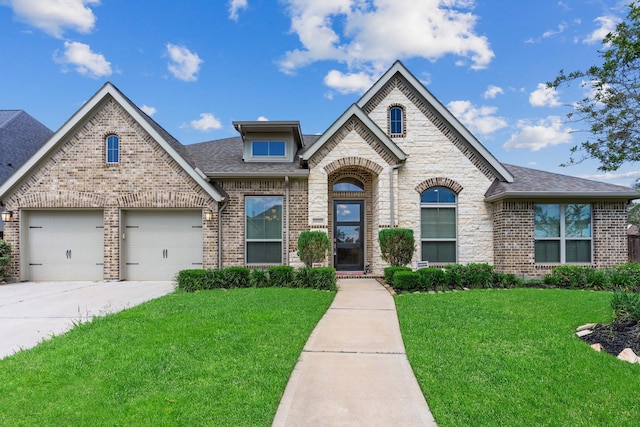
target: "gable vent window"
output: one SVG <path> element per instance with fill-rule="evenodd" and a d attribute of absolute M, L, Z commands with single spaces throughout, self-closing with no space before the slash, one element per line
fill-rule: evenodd
<path fill-rule="evenodd" d="M 252 157 L 285 157 L 285 141 L 252 141 Z"/>
<path fill-rule="evenodd" d="M 106 163 L 111 163 L 111 164 L 119 162 L 119 137 L 116 135 L 109 135 L 106 139 Z"/>
<path fill-rule="evenodd" d="M 389 134 L 393 137 L 400 137 L 405 136 L 405 111 L 404 107 L 400 106 L 391 106 L 389 109 Z"/>

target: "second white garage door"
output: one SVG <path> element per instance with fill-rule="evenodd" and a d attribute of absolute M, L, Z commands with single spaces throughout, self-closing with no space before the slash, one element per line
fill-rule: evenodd
<path fill-rule="evenodd" d="M 185 269 L 202 268 L 203 252 L 202 217 L 201 211 L 168 211 L 164 210 L 150 211 L 135 211 L 123 211 L 123 228 L 122 232 L 124 256 L 123 279 L 128 280 L 172 280 L 179 271 Z"/>

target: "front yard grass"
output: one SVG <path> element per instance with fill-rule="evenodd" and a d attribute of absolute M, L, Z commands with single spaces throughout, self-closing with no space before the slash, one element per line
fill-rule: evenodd
<path fill-rule="evenodd" d="M 511 290 L 480 290 L 431 294 L 407 294 L 396 297 L 396 304 L 407 355 L 438 426 L 637 426 L 640 418 L 640 366 L 620 361 L 608 354 L 596 352 L 574 335 L 577 326 L 593 322 L 609 322 L 614 318 L 610 305 L 611 293 L 550 289 L 515 289 Z"/>
<path fill-rule="evenodd" d="M 267 288 L 220 290 L 191 293 L 175 293 L 114 315 L 109 315 L 78 326 L 69 332 L 0 361 L 0 426 L 62 425 L 66 426 L 165 425 L 266 426 L 271 424 L 284 389 L 309 335 L 330 304 L 335 294 L 304 289 Z"/>

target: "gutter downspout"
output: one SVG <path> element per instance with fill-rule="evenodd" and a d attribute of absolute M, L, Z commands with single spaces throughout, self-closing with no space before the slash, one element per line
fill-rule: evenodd
<path fill-rule="evenodd" d="M 395 213 L 394 190 L 394 171 L 398 169 L 404 165 L 404 163 L 400 163 L 395 165 L 391 167 L 390 178 L 389 180 L 390 184 L 390 227 L 395 229 Z"/>
<path fill-rule="evenodd" d="M 289 254 L 289 244 L 290 236 L 289 217 L 290 213 L 289 211 L 289 207 L 290 189 L 289 176 L 284 176 L 285 184 L 285 202 L 286 206 L 285 207 L 286 211 L 285 224 L 285 265 L 290 265 Z"/>
<path fill-rule="evenodd" d="M 218 219 L 217 217 L 218 223 L 218 269 L 223 269 L 222 260 L 222 248 L 223 244 L 222 233 L 222 213 L 226 208 L 228 206 L 228 202 L 225 201 L 221 203 L 223 204 L 219 204 L 218 213 Z"/>

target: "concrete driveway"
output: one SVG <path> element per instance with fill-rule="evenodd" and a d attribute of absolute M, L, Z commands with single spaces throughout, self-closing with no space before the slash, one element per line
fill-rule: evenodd
<path fill-rule="evenodd" d="M 145 282 L 125 281 L 123 282 L 29 282 L 0 285 L 0 359 L 23 349 L 30 348 L 53 335 L 59 335 L 71 329 L 75 323 L 89 321 L 94 317 L 116 312 L 167 294 L 175 290 L 175 282 Z"/>

